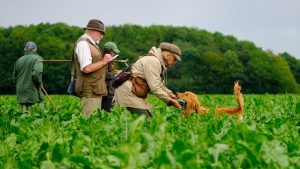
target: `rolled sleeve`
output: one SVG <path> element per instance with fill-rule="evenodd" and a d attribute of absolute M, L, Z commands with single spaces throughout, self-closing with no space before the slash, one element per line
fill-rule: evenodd
<path fill-rule="evenodd" d="M 78 60 L 80 65 L 80 69 L 82 72 L 84 68 L 89 65 L 92 64 L 92 58 L 90 49 L 88 43 L 84 41 L 82 41 L 78 43 L 76 47 L 76 53 L 78 57 Z"/>

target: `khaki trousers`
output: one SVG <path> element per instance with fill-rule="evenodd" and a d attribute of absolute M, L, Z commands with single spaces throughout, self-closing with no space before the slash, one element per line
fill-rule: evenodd
<path fill-rule="evenodd" d="M 82 111 L 84 116 L 88 116 L 92 114 L 92 113 L 98 109 L 101 110 L 102 98 L 103 97 L 93 98 L 82 97 L 81 100 L 82 107 Z"/>

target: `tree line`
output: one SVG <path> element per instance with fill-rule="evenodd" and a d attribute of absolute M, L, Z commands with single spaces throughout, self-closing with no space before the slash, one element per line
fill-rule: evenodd
<path fill-rule="evenodd" d="M 212 33 L 202 29 L 194 28 L 154 25 L 145 27 L 136 25 L 107 26 L 105 37 L 98 46 L 102 48 L 104 43 L 110 41 L 116 42 L 121 52 L 120 59 L 129 59 L 129 63 L 139 56 L 147 53 L 152 46 L 158 47 L 160 42 L 168 42 L 176 44 L 182 49 L 182 60 L 168 70 L 168 87 L 175 91 L 184 91 L 188 90 L 201 94 L 205 93 L 214 94 L 232 93 L 234 81 L 239 80 L 243 87 L 243 93 L 255 93 L 259 94 L 266 93 L 300 93 L 300 60 L 286 52 L 279 54 L 275 54 L 271 51 L 265 51 L 249 41 L 240 41 L 233 36 L 226 36 L 219 32 Z M 12 80 L 12 74 L 15 61 L 24 54 L 23 47 L 27 41 L 36 41 L 38 48 L 38 53 L 46 60 L 58 59 L 61 60 L 69 60 L 72 56 L 74 44 L 78 37 L 84 33 L 82 28 L 61 23 L 50 24 L 48 23 L 42 23 L 35 25 L 24 26 L 20 25 L 6 28 L 0 28 L 0 63 L 1 71 L 0 94 L 15 94 L 15 84 Z M 65 94 L 70 77 L 70 63 L 64 63 L 44 63 L 43 83 L 48 92 L 52 94 Z M 118 68 L 125 68 L 122 64 Z"/>

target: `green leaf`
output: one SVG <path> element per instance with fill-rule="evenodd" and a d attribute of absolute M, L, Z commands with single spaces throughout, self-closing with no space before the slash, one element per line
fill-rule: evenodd
<path fill-rule="evenodd" d="M 42 161 L 41 164 L 40 168 L 43 169 L 56 169 L 56 168 L 55 164 L 51 161 Z"/>
<path fill-rule="evenodd" d="M 274 141 L 263 143 L 263 144 L 261 148 L 262 154 L 263 152 L 262 156 L 266 163 L 271 166 L 274 164 L 280 167 L 281 168 L 285 168 L 289 166 L 289 162 L 287 152 L 287 147 L 284 147 L 279 141 L 275 140 L 272 140 Z"/>
<path fill-rule="evenodd" d="M 226 144 L 215 144 L 213 147 L 208 149 L 208 151 L 212 156 L 213 154 L 215 164 L 217 164 L 219 160 L 219 155 L 224 152 L 228 150 L 229 148 L 230 147 Z"/>
<path fill-rule="evenodd" d="M 55 144 L 55 145 L 52 152 L 52 161 L 56 162 L 60 162 L 63 158 L 63 154 L 64 155 L 61 150 L 60 147 L 62 147 L 58 144 Z"/>
<path fill-rule="evenodd" d="M 174 144 L 173 145 L 173 152 L 175 149 L 175 152 L 179 154 L 183 151 L 185 150 L 185 143 L 183 141 L 179 140 L 175 140 Z"/>

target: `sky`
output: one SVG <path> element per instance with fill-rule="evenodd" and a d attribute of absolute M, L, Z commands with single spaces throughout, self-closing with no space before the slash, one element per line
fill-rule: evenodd
<path fill-rule="evenodd" d="M 183 26 L 207 30 L 210 32 L 219 32 L 225 35 L 231 35 L 235 37 L 239 40 L 244 40 L 251 41 L 264 50 L 272 50 L 275 54 L 287 52 L 300 60 L 300 0 L 6 0 L 1 1 L 0 20 L 0 26 L 5 28 L 10 26 L 35 24 L 44 23 L 53 23 L 62 22 L 67 24 L 81 27 L 85 27 L 87 23 L 90 19 L 100 19 L 107 26 L 128 24 L 132 24 L 144 26 L 157 25 L 164 25 Z"/>

